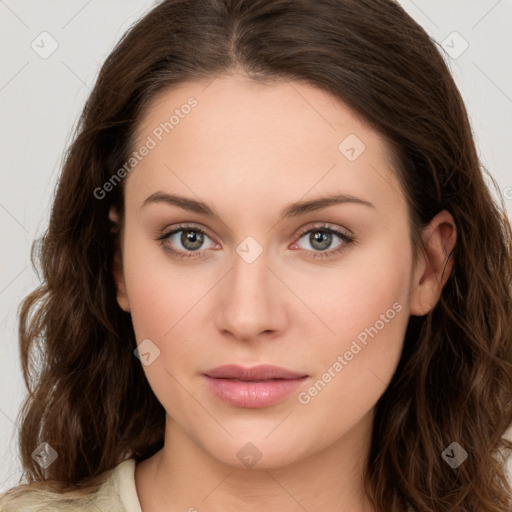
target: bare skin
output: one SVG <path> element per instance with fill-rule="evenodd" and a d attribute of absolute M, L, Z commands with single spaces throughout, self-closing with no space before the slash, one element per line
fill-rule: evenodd
<path fill-rule="evenodd" d="M 164 449 L 135 467 L 136 487 L 143 512 L 209 511 L 370 512 L 374 510 L 363 488 L 362 473 L 369 451 L 375 404 L 388 386 L 399 360 L 409 315 L 426 315 L 435 305 L 452 266 L 450 259 L 442 280 L 444 264 L 457 239 L 454 221 L 447 211 L 440 212 L 423 231 L 427 252 L 413 262 L 407 207 L 385 140 L 346 106 L 322 90 L 298 82 L 255 83 L 236 73 L 207 82 L 187 83 L 165 92 L 155 101 L 140 123 L 136 146 L 141 147 L 154 130 L 193 95 L 198 105 L 158 142 L 127 176 L 125 192 L 126 215 L 115 273 L 120 308 L 130 311 L 138 344 L 148 338 L 161 352 L 144 370 L 155 395 L 167 412 Z M 238 407 L 221 401 L 205 386 L 204 371 L 230 362 L 249 367 L 269 363 L 309 375 L 299 389 L 272 406 L 255 409 Z M 282 219 L 279 213 L 292 203 L 335 193 L 357 198 L 363 202 L 347 201 Z M 219 219 L 163 202 L 143 202 L 157 191 L 206 202 L 219 214 Z M 205 233 L 199 251 L 183 244 L 182 232 L 169 236 L 162 247 L 156 236 L 184 222 Z M 331 231 L 327 249 L 312 238 L 321 225 L 355 239 L 351 244 Z M 244 247 L 254 256 L 257 246 L 264 250 L 249 264 L 236 249 L 249 236 L 258 244 Z M 249 443 L 254 445 L 261 457 L 251 468 L 238 455 Z M 378 332 L 355 352 L 353 342 L 371 327 Z M 339 149 L 340 143 L 353 133 L 365 145 L 364 151 L 351 151 L 356 139 Z M 165 246 L 190 256 L 182 259 L 165 250 Z M 326 384 L 316 393 L 310 390 L 320 379 Z"/>

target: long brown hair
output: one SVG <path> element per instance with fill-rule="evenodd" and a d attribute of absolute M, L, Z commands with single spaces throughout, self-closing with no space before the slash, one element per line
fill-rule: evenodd
<path fill-rule="evenodd" d="M 504 455 L 512 445 L 501 437 L 512 423 L 512 233 L 503 205 L 494 200 L 485 183 L 464 104 L 435 41 L 392 0 L 165 0 L 148 13 L 125 34 L 104 64 L 82 114 L 73 142 L 68 150 L 54 200 L 48 230 L 32 249 L 42 273 L 42 285 L 25 298 L 20 308 L 20 342 L 23 373 L 29 394 L 20 412 L 20 450 L 25 479 L 37 487 L 86 495 L 104 478 L 104 473 L 130 456 L 141 462 L 163 447 L 165 412 L 146 380 L 140 361 L 133 354 L 136 342 L 130 316 L 117 305 L 111 262 L 119 238 L 107 216 L 112 205 L 123 215 L 123 186 L 116 186 L 103 197 L 94 194 L 128 161 L 141 113 L 159 93 L 182 82 L 214 77 L 236 69 L 256 80 L 282 79 L 309 83 L 338 97 L 383 135 L 396 155 L 397 170 L 410 211 L 413 248 L 419 248 L 421 229 L 443 208 L 452 214 L 457 226 L 457 244 L 451 256 L 455 266 L 436 306 L 427 316 L 410 318 L 401 359 L 389 386 L 377 404 L 370 456 L 365 469 L 365 485 L 379 512 L 406 510 L 407 504 L 418 511 L 501 512 L 509 510 L 511 490 L 504 472 Z M 444 461 L 441 453 L 454 441 L 468 451 L 468 459 L 455 470 Z M 58 459 L 45 470 L 30 455 L 44 441 L 58 453 Z M 13 489 L 5 499 L 26 492 L 26 486 Z"/>

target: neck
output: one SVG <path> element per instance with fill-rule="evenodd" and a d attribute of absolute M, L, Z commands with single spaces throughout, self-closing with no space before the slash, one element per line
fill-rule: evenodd
<path fill-rule="evenodd" d="M 210 512 L 232 511 L 243 512 L 254 512 L 264 510 L 278 510 L 282 512 L 295 512 L 299 510 L 335 512 L 373 512 L 374 509 L 364 491 L 362 474 L 369 453 L 373 416 L 373 410 L 341 438 L 324 449 L 296 460 L 291 455 L 289 464 L 276 467 L 264 462 L 264 457 L 252 467 L 241 467 L 227 464 L 213 457 L 171 419 L 167 417 L 164 448 L 136 466 L 136 485 L 143 512 L 165 512 L 206 510 Z"/>

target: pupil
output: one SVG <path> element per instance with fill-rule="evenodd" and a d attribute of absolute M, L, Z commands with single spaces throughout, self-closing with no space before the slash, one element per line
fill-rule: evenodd
<path fill-rule="evenodd" d="M 199 249 L 202 244 L 203 238 L 202 240 L 202 235 L 198 232 L 190 230 L 184 230 L 181 237 L 181 241 L 184 247 L 190 250 L 195 250 Z"/>
<path fill-rule="evenodd" d="M 325 250 L 330 246 L 332 238 L 332 234 L 325 231 L 316 231 L 311 234 L 311 242 L 312 246 L 318 248 L 316 249 Z M 315 244 L 319 243 L 319 245 Z"/>

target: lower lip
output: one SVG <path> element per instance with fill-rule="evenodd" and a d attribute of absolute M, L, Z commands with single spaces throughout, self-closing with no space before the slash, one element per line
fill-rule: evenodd
<path fill-rule="evenodd" d="M 298 388 L 308 377 L 304 377 L 295 379 L 280 379 L 260 381 L 242 381 L 234 379 L 227 379 L 213 378 L 205 376 L 208 385 L 211 391 L 218 397 L 225 402 L 238 407 L 247 408 L 260 408 L 269 406 L 278 402 Z"/>

